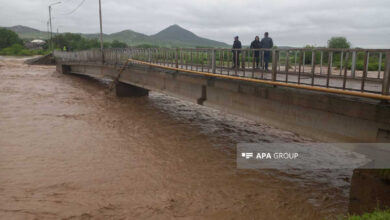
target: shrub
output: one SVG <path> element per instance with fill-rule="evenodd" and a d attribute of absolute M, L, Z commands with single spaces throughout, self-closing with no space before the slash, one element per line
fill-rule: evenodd
<path fill-rule="evenodd" d="M 19 44 L 13 44 L 12 46 L 2 49 L 0 53 L 3 55 L 19 55 L 24 50 L 23 46 L 22 46 Z"/>
<path fill-rule="evenodd" d="M 17 56 L 25 56 L 38 55 L 42 55 L 46 54 L 46 51 L 42 50 L 31 50 L 25 49 L 22 45 L 18 44 L 13 44 L 12 46 L 5 48 L 4 47 L 1 51 L 0 49 L 0 55 Z"/>

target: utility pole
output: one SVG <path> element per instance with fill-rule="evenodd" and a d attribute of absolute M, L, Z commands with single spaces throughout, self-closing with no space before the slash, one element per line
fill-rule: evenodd
<path fill-rule="evenodd" d="M 62 26 L 61 25 L 57 25 L 57 31 L 56 29 L 57 35 L 57 36 L 61 33 L 59 32 L 60 26 L 62 29 Z"/>
<path fill-rule="evenodd" d="M 52 49 L 52 45 L 53 47 L 52 42 L 52 28 L 51 13 L 51 5 L 49 5 L 49 18 L 50 32 L 50 43 L 49 48 L 50 52 Z"/>
<path fill-rule="evenodd" d="M 99 0 L 99 10 L 100 26 L 100 46 L 102 59 L 102 63 L 104 63 L 104 59 L 103 46 L 103 36 L 102 21 L 102 17 L 101 4 L 101 0 Z"/>
<path fill-rule="evenodd" d="M 54 5 L 59 4 L 62 2 L 58 2 L 50 4 L 48 8 L 49 8 L 49 16 L 50 32 L 50 50 L 54 49 L 53 48 L 52 37 L 53 39 L 52 34 L 52 26 L 51 11 L 51 7 Z"/>
<path fill-rule="evenodd" d="M 48 20 L 47 22 L 47 29 L 48 39 L 50 39 L 50 25 Z"/>

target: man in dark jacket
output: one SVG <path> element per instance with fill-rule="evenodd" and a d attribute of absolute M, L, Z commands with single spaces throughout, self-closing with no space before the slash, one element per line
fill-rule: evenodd
<path fill-rule="evenodd" d="M 250 46 L 251 49 L 257 49 L 253 52 L 255 53 L 253 53 L 256 64 L 256 68 L 260 67 L 259 66 L 259 61 L 260 51 L 258 50 L 256 50 L 261 48 L 261 44 L 258 36 L 256 36 L 254 42 L 253 40 Z"/>
<path fill-rule="evenodd" d="M 264 37 L 261 41 L 261 48 L 270 49 L 273 47 L 273 41 L 271 37 L 270 39 L 268 32 L 265 32 Z M 270 60 L 270 51 L 265 51 L 264 54 L 265 71 L 266 70 L 268 70 L 268 64 Z"/>
<path fill-rule="evenodd" d="M 233 68 L 239 67 L 240 63 L 240 51 L 241 53 L 240 49 L 242 48 L 241 43 L 238 36 L 237 35 L 234 39 L 233 48 L 232 46 L 233 60 L 233 65 L 232 69 Z"/>

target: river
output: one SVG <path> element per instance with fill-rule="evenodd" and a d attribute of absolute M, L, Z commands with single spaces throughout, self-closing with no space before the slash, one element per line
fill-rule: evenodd
<path fill-rule="evenodd" d="M 24 59 L 0 57 L 0 219 L 169 219 L 173 218 L 200 219 L 313 219 L 334 218 L 347 212 L 349 183 L 346 176 L 323 174 L 310 175 L 292 174 L 270 171 L 240 170 L 236 168 L 235 145 L 241 142 L 310 142 L 314 140 L 289 132 L 157 93 L 151 92 L 149 97 L 135 98 L 119 98 L 108 92 L 106 83 L 88 78 L 57 73 L 54 66 L 29 66 L 22 63 Z M 328 177 L 338 179 L 338 184 L 333 184 Z"/>

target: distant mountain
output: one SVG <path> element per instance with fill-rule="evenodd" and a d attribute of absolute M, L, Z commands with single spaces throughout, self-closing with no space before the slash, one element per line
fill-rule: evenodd
<path fill-rule="evenodd" d="M 36 29 L 25 26 L 20 25 L 9 27 L 4 27 L 17 33 L 21 39 L 48 39 L 49 37 L 49 36 L 48 32 L 44 32 Z"/>
<path fill-rule="evenodd" d="M 25 26 L 19 25 L 15 26 L 6 28 L 8 29 L 18 33 L 33 33 L 42 32 L 36 29 Z"/>
<path fill-rule="evenodd" d="M 149 37 L 147 35 L 130 30 L 125 30 L 123 31 L 111 34 L 104 34 L 103 39 L 108 42 L 113 42 L 111 41 L 116 40 L 127 43 L 129 45 L 137 45 L 147 43 L 149 43 L 148 39 Z M 97 33 L 95 34 L 84 34 L 82 35 L 88 38 L 98 38 L 101 36 Z"/>
<path fill-rule="evenodd" d="M 189 31 L 175 24 L 170 26 L 154 35 L 150 36 L 150 39 L 155 42 L 162 42 L 167 44 L 185 46 L 195 46 L 218 47 L 225 47 L 228 45 L 227 44 L 220 42 L 200 37 Z"/>
<path fill-rule="evenodd" d="M 117 40 L 126 43 L 131 46 L 135 46 L 143 44 L 150 44 L 159 46 L 172 47 L 228 47 L 228 45 L 224 43 L 200 37 L 189 31 L 183 28 L 178 25 L 172 25 L 167 28 L 161 31 L 156 34 L 150 36 L 130 30 L 126 30 L 115 33 L 109 34 L 104 34 L 103 39 L 107 42 L 112 42 L 113 40 Z M 49 39 L 49 33 L 28 27 L 19 25 L 18 26 L 8 27 L 6 28 L 16 32 L 23 39 Z M 92 34 L 81 34 L 87 38 L 98 38 L 101 36 L 97 33 Z"/>

